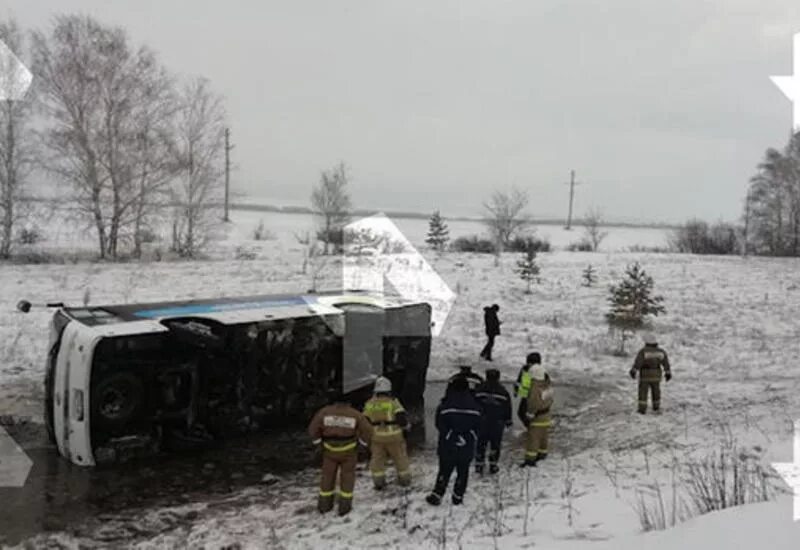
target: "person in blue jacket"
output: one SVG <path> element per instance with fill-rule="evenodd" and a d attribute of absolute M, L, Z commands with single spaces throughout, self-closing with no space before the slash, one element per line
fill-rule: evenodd
<path fill-rule="evenodd" d="M 462 504 L 468 481 L 469 469 L 474 456 L 481 424 L 481 407 L 471 393 L 466 379 L 460 376 L 451 383 L 450 390 L 439 405 L 436 412 L 436 426 L 439 433 L 438 445 L 439 469 L 434 488 L 425 500 L 432 505 L 439 505 L 447 489 L 452 472 L 457 472 L 452 494 L 452 504 L 457 505 Z"/>
<path fill-rule="evenodd" d="M 511 398 L 509 393 L 500 381 L 500 372 L 496 369 L 487 369 L 486 374 L 486 381 L 478 385 L 474 393 L 476 399 L 483 409 L 483 419 L 477 449 L 475 469 L 476 473 L 484 474 L 486 450 L 487 446 L 491 448 L 488 456 L 489 464 L 489 474 L 495 474 L 500 470 L 498 465 L 502 440 L 505 428 L 510 427 L 512 423 L 512 413 Z"/>

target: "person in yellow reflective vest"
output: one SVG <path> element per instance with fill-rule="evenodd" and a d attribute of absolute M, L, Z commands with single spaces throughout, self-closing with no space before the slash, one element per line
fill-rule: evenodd
<path fill-rule="evenodd" d="M 525 460 L 520 466 L 536 466 L 537 462 L 547 457 L 549 446 L 549 432 L 551 425 L 550 411 L 553 404 L 553 391 L 550 381 L 549 376 L 542 365 L 533 365 L 530 369 L 531 385 L 528 397 L 528 417 L 529 421 L 526 445 Z"/>
<path fill-rule="evenodd" d="M 370 469 L 373 479 L 375 490 L 382 490 L 386 485 L 386 467 L 387 457 L 392 460 L 397 471 L 398 484 L 404 487 L 410 485 L 411 479 L 410 466 L 403 431 L 409 428 L 409 421 L 405 410 L 399 400 L 391 396 L 392 388 L 391 381 L 384 377 L 380 377 L 375 381 L 374 396 L 364 405 L 364 415 L 373 427 L 373 434 L 370 447 L 371 451 Z"/>
<path fill-rule="evenodd" d="M 530 368 L 534 365 L 541 365 L 541 355 L 537 352 L 532 352 L 527 355 L 526 364 L 521 368 L 514 386 L 515 395 L 521 399 L 517 409 L 517 415 L 523 425 L 528 428 L 528 417 L 527 419 L 528 405 L 527 400 L 531 385 L 531 381 Z"/>
<path fill-rule="evenodd" d="M 338 473 L 340 487 L 338 506 L 338 515 L 345 515 L 351 511 L 355 481 L 355 472 L 358 454 L 357 448 L 359 444 L 366 447 L 369 443 L 372 433 L 371 426 L 365 417 L 348 403 L 338 392 L 331 392 L 330 397 L 333 403 L 324 407 L 315 414 L 308 428 L 309 433 L 314 443 L 322 445 L 322 466 L 318 506 L 319 513 L 326 513 L 333 508 L 336 482 Z"/>

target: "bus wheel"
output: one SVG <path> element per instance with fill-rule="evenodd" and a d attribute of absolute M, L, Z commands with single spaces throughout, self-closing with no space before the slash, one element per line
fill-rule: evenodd
<path fill-rule="evenodd" d="M 106 425 L 123 425 L 133 419 L 141 408 L 144 395 L 144 389 L 140 378 L 131 373 L 125 372 L 119 372 L 111 375 L 100 382 L 95 388 L 93 398 L 93 406 L 95 418 Z"/>

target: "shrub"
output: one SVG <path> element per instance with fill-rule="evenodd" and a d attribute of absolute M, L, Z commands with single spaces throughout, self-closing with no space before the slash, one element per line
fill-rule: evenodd
<path fill-rule="evenodd" d="M 256 260 L 257 256 L 256 252 L 240 246 L 235 249 L 235 258 L 238 260 Z"/>
<path fill-rule="evenodd" d="M 34 245 L 42 241 L 44 237 L 40 230 L 35 227 L 27 227 L 20 230 L 18 234 L 18 240 L 20 244 L 27 245 Z"/>
<path fill-rule="evenodd" d="M 549 241 L 545 239 L 541 239 L 530 235 L 528 236 L 516 236 L 508 244 L 507 250 L 514 252 L 525 253 L 532 249 L 535 252 L 551 252 L 551 245 Z"/>
<path fill-rule="evenodd" d="M 627 252 L 638 253 L 669 253 L 674 252 L 673 248 L 664 246 L 658 246 L 633 245 L 626 248 Z"/>
<path fill-rule="evenodd" d="M 566 250 L 572 252 L 589 252 L 593 251 L 593 244 L 583 238 L 582 240 L 575 242 L 571 243 L 567 246 Z"/>
<path fill-rule="evenodd" d="M 139 233 L 139 238 L 141 243 L 145 244 L 149 244 L 154 243 L 159 240 L 159 235 L 150 229 L 142 229 Z"/>
<path fill-rule="evenodd" d="M 472 235 L 474 236 L 463 236 L 455 239 L 452 244 L 452 249 L 457 252 L 463 252 L 486 253 L 493 254 L 495 251 L 495 245 L 491 240 Z"/>
<path fill-rule="evenodd" d="M 701 220 L 693 219 L 673 231 L 671 239 L 672 245 L 678 252 L 696 254 L 716 254 L 721 255 L 738 254 L 740 249 L 738 234 L 738 230 L 734 225 L 723 222 L 719 222 L 712 226 Z"/>
<path fill-rule="evenodd" d="M 340 228 L 334 228 L 327 231 L 323 228 L 317 232 L 316 238 L 319 242 L 331 245 L 334 251 L 341 251 L 345 240 L 344 231 Z"/>
<path fill-rule="evenodd" d="M 257 241 L 274 240 L 274 234 L 265 228 L 264 221 L 260 219 L 258 226 L 254 229 L 252 234 L 253 240 Z"/>

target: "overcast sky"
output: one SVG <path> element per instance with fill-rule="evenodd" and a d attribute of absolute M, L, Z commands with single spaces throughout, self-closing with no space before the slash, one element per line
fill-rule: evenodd
<path fill-rule="evenodd" d="M 204 75 L 225 96 L 235 147 L 234 189 L 283 203 L 305 205 L 321 170 L 343 159 L 351 169 L 353 202 L 362 207 L 428 211 L 438 207 L 445 215 L 479 214 L 482 200 L 493 190 L 517 185 L 531 193 L 533 216 L 564 216 L 567 207 L 569 170 L 577 170 L 576 214 L 594 206 L 613 219 L 678 221 L 694 215 L 709 219 L 738 219 L 747 182 L 766 147 L 784 145 L 792 125 L 791 104 L 768 78 L 792 73 L 792 35 L 800 30 L 800 3 L 795 0 L 520 0 L 322 0 L 318 1 L 96 0 L 5 0 L 3 11 L 18 18 L 25 27 L 48 27 L 56 13 L 81 12 L 126 28 L 134 41 L 155 48 L 168 68 L 183 75 Z"/>

